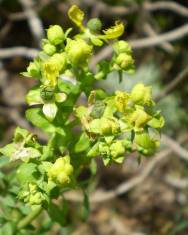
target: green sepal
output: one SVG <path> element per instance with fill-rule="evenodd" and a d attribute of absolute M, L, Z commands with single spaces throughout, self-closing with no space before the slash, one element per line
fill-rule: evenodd
<path fill-rule="evenodd" d="M 31 108 L 26 111 L 26 118 L 34 125 L 40 128 L 44 131 L 48 133 L 53 133 L 57 130 L 54 129 L 56 129 L 54 125 L 49 122 L 44 116 L 42 113 L 41 109 L 39 108 Z"/>
<path fill-rule="evenodd" d="M 94 157 L 99 156 L 100 152 L 99 151 L 99 142 L 98 142 L 92 146 L 87 154 L 88 157 Z"/>
<path fill-rule="evenodd" d="M 84 132 L 80 135 L 79 139 L 74 148 L 74 151 L 77 153 L 86 151 L 90 146 L 90 142 L 89 138 L 85 132 Z"/>

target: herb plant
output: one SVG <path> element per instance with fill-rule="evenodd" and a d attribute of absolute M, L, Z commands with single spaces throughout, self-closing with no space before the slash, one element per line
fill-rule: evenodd
<path fill-rule="evenodd" d="M 94 89 L 94 84 L 96 80 L 106 79 L 109 73 L 116 71 L 121 79 L 124 72 L 130 74 L 134 72 L 134 61 L 131 48 L 127 41 L 117 40 L 124 33 L 124 25 L 118 21 L 110 29 L 102 30 L 102 22 L 96 18 L 89 20 L 86 25 L 83 24 L 84 13 L 74 4 L 68 11 L 69 19 L 79 28 L 80 32 L 72 37 L 72 27 L 65 32 L 60 25 L 51 25 L 47 31 L 47 38 L 42 40 L 42 49 L 23 75 L 37 80 L 38 84 L 26 94 L 26 102 L 30 107 L 26 112 L 26 117 L 32 124 L 48 134 L 49 138 L 47 142 L 38 141 L 37 136 L 20 127 L 16 128 L 14 135 L 13 142 L 0 149 L 1 156 L 0 167 L 5 166 L 5 170 L 0 175 L 0 190 L 4 192 L 4 198 L 1 204 L 3 205 L 0 211 L 0 232 L 6 234 L 44 234 L 48 226 L 43 225 L 34 232 L 31 223 L 39 215 L 42 210 L 46 210 L 53 221 L 59 222 L 62 226 L 66 224 L 67 203 L 62 195 L 67 191 L 75 189 L 82 189 L 84 196 L 84 205 L 88 206 L 87 199 L 87 187 L 89 179 L 83 181 L 81 175 L 85 169 L 90 169 L 91 175 L 96 173 L 94 165 L 96 157 L 101 157 L 105 165 L 113 163 L 122 163 L 129 153 L 136 152 L 140 155 L 153 156 L 159 144 L 159 138 L 160 130 L 164 124 L 164 120 L 160 113 L 155 107 L 155 103 L 152 99 L 152 88 L 140 83 L 134 86 L 131 92 L 117 91 L 113 94 L 108 94 L 102 89 Z M 95 48 L 99 50 L 103 45 L 113 39 L 113 57 L 109 60 L 101 60 L 94 72 L 89 68 L 89 60 L 94 56 Z M 63 208 L 55 204 L 54 199 L 58 200 L 63 199 Z M 10 173 L 5 178 L 5 171 Z M 11 170 L 7 170 L 8 165 Z"/>

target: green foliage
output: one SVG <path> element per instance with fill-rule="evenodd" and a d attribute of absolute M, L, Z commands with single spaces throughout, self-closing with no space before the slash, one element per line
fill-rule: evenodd
<path fill-rule="evenodd" d="M 5 156 L 0 158 L 0 166 L 8 165 L 6 158 L 8 157 L 17 170 L 11 173 L 8 179 L 4 177 L 4 174 L 0 175 L 1 187 L 5 190 L 8 181 L 8 200 L 5 196 L 4 203 L 7 207 L 2 214 L 0 233 L 11 234 L 32 234 L 31 220 L 43 209 L 47 211 L 51 219 L 63 226 L 67 223 L 66 218 L 68 209 L 66 201 L 61 209 L 52 200 L 61 198 L 64 192 L 77 188 L 82 188 L 84 196 L 81 219 L 86 220 L 89 213 L 89 200 L 86 191 L 81 185 L 85 184 L 80 180 L 81 173 L 86 169 L 90 169 L 92 177 L 96 172 L 95 157 L 101 157 L 105 165 L 112 163 L 122 163 L 128 153 L 135 151 L 146 156 L 153 155 L 159 145 L 160 130 L 164 124 L 164 117 L 156 110 L 155 103 L 152 98 L 152 88 L 139 83 L 129 92 L 118 90 L 111 94 L 100 89 L 93 90 L 93 85 L 96 80 L 105 80 L 110 73 L 120 74 L 124 72 L 130 74 L 134 73 L 134 62 L 130 45 L 124 41 L 118 41 L 118 37 L 124 33 L 124 25 L 118 21 L 111 28 L 101 31 L 101 26 L 99 19 L 92 19 L 84 26 L 84 13 L 75 5 L 68 10 L 69 17 L 80 30 L 80 33 L 70 37 L 70 28 L 66 32 L 58 25 L 51 26 L 47 31 L 47 38 L 43 40 L 42 49 L 35 60 L 29 64 L 27 71 L 22 74 L 38 80 L 38 85 L 29 91 L 26 97 L 27 104 L 31 106 L 26 112 L 26 118 L 35 126 L 48 133 L 50 137 L 47 143 L 42 143 L 30 132 L 19 127 L 15 131 L 13 142 L 0 149 L 0 153 Z M 95 47 L 100 47 L 112 39 L 116 40 L 113 45 L 114 51 L 112 59 L 108 61 L 102 60 L 99 64 L 97 72 L 92 72 L 89 67 L 89 60 L 94 55 Z M 17 209 L 22 219 L 18 226 L 11 218 L 12 209 Z M 77 102 L 82 93 L 87 97 L 87 105 L 79 106 Z M 22 210 L 19 206 L 21 202 L 25 202 Z M 26 214 L 29 221 L 23 220 Z M 43 234 L 42 230 L 37 233 Z M 15 199 L 16 194 L 19 200 Z"/>

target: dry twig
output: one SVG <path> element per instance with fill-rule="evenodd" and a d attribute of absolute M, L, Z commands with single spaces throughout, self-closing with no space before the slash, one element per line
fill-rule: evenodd
<path fill-rule="evenodd" d="M 143 27 L 143 29 L 147 35 L 152 37 L 157 36 L 157 32 L 155 32 L 155 31 L 147 22 Z M 174 49 L 172 45 L 168 42 L 165 42 L 161 44 L 160 47 L 166 51 L 166 52 L 171 53 L 175 50 Z"/>
<path fill-rule="evenodd" d="M 39 46 L 40 46 L 40 42 L 41 40 L 44 36 L 44 31 L 43 27 L 42 22 L 38 16 L 36 12 L 33 8 L 34 3 L 33 0 L 19 0 L 23 7 L 23 9 L 27 17 L 30 29 Z"/>
<path fill-rule="evenodd" d="M 159 101 L 166 96 L 176 88 L 181 82 L 187 78 L 188 78 L 188 68 L 186 68 L 178 74 L 171 82 L 167 84 L 163 90 L 156 96 L 155 100 L 158 101 Z"/>
<path fill-rule="evenodd" d="M 188 17 L 188 8 L 187 8 L 184 6 L 176 2 L 172 1 L 159 1 L 157 2 L 147 2 L 144 4 L 144 8 L 149 11 L 164 10 L 169 10 L 175 13 L 185 17 Z"/>
<path fill-rule="evenodd" d="M 32 59 L 36 57 L 39 51 L 37 49 L 24 47 L 20 46 L 21 47 L 14 47 L 10 48 L 0 49 L 0 59 L 8 59 L 13 57 L 20 56 L 26 58 Z"/>
<path fill-rule="evenodd" d="M 110 16 L 111 17 L 113 15 L 123 16 L 131 14 L 136 12 L 140 10 L 140 5 L 135 4 L 131 3 L 131 5 L 127 6 L 127 7 L 123 5 L 117 6 L 110 6 L 101 1 L 98 1 L 97 4 L 97 8 L 98 14 L 102 14 L 106 16 Z M 159 1 L 157 2 L 147 2 L 143 4 L 143 8 L 148 11 L 166 10 L 171 11 L 179 15 L 186 17 L 188 17 L 188 8 L 176 2 L 170 1 Z M 92 0 L 81 0 L 83 1 L 76 0 L 78 1 L 73 1 L 77 3 L 77 4 L 81 4 L 86 5 L 90 7 L 93 7 L 96 3 L 96 1 Z"/>

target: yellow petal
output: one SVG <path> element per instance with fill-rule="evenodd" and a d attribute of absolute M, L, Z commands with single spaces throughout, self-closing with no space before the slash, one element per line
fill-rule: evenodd
<path fill-rule="evenodd" d="M 69 9 L 68 14 L 68 15 L 71 21 L 73 21 L 77 26 L 81 28 L 81 30 L 84 30 L 85 29 L 82 22 L 83 22 L 84 17 L 84 13 L 78 6 L 74 5 Z"/>
<path fill-rule="evenodd" d="M 104 30 L 103 31 L 105 35 L 103 35 L 103 38 L 106 39 L 114 39 L 119 37 L 123 34 L 124 30 L 124 26 L 122 22 L 118 21 L 117 22 L 116 20 L 115 25 L 108 29 Z"/>

